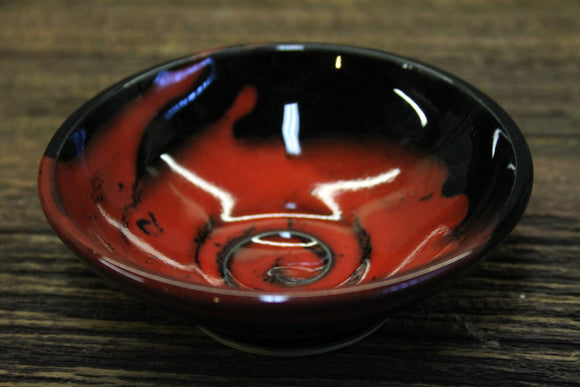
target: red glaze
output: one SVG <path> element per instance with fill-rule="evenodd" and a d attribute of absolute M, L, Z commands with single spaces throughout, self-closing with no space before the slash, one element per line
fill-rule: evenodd
<path fill-rule="evenodd" d="M 341 138 L 303 141 L 300 155 L 288 156 L 281 139 L 255 143 L 233 138 L 233 124 L 253 110 L 258 97 L 255 87 L 247 86 L 241 90 L 230 108 L 220 120 L 189 139 L 175 153 L 162 155 L 163 162 L 147 176 L 135 182 L 137 150 L 147 124 L 168 101 L 185 93 L 199 78 L 200 69 L 166 86 L 154 86 L 126 108 L 88 142 L 84 154 L 70 161 L 59 161 L 56 170 L 56 186 L 65 210 L 76 224 L 100 249 L 95 253 L 129 263 L 149 272 L 191 283 L 279 291 L 334 288 L 381 279 L 413 269 L 435 260 L 458 247 L 451 231 L 459 225 L 467 214 L 468 202 L 466 195 L 444 197 L 441 192 L 447 177 L 446 165 L 436 159 L 381 141 L 350 142 Z M 242 239 L 273 231 L 282 233 L 258 237 L 252 242 Z M 334 257 L 330 263 L 322 246 L 326 246 Z"/>

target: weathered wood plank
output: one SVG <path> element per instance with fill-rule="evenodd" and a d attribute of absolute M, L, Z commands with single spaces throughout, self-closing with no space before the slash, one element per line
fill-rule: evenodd
<path fill-rule="evenodd" d="M 580 82 L 580 29 L 574 15 L 580 13 L 579 2 L 561 0 L 557 6 L 547 7 L 541 2 L 523 2 L 513 1 L 491 4 L 469 1 L 435 5 L 428 2 L 409 4 L 339 1 L 323 3 L 303 2 L 300 7 L 287 2 L 236 2 L 236 8 L 225 2 L 201 2 L 189 7 L 179 3 L 161 7 L 131 2 L 98 7 L 88 1 L 77 4 L 30 1 L 25 12 L 9 1 L 0 14 L 0 62 L 11 97 L 1 109 L 10 116 L 20 112 L 28 116 L 53 115 L 61 120 L 86 98 L 120 78 L 159 62 L 213 47 L 259 41 L 322 41 L 360 45 L 391 51 L 428 62 L 457 74 L 487 92 L 511 112 L 527 134 L 578 134 L 580 115 L 573 101 L 578 100 L 580 91 L 567 85 Z M 21 103 L 26 97 L 33 98 L 37 103 Z"/>
<path fill-rule="evenodd" d="M 367 362 L 409 362 L 418 367 L 441 367 L 449 381 L 468 382 L 472 376 L 461 375 L 459 369 L 470 361 L 486 361 L 476 372 L 501 368 L 515 381 L 528 375 L 523 371 L 532 368 L 539 383 L 555 381 L 553 371 L 563 380 L 573 375 L 578 358 L 580 341 L 580 290 L 577 285 L 579 252 L 576 246 L 547 246 L 543 243 L 532 245 L 516 235 L 477 269 L 435 297 L 393 316 L 384 328 L 368 340 L 338 353 L 323 356 L 333 363 L 363 359 Z M 152 364 L 151 354 L 169 352 L 181 361 L 202 349 L 209 363 L 212 354 L 220 353 L 220 346 L 203 336 L 189 321 L 165 314 L 105 285 L 51 235 L 0 235 L 0 285 L 0 345 L 7 350 L 0 360 L 7 363 L 25 348 L 33 346 L 36 355 L 26 363 L 32 368 L 55 363 L 46 359 L 48 354 L 60 364 L 68 364 L 75 358 L 77 367 L 90 367 L 93 360 L 105 369 L 112 367 L 115 375 L 154 380 L 162 375 L 136 373 L 142 363 Z M 351 366 L 342 374 L 325 375 L 331 383 L 347 377 L 368 382 L 378 381 L 394 369 L 373 369 L 380 374 L 362 374 Z M 288 370 L 291 380 L 312 381 L 320 375 L 315 372 L 305 373 L 297 366 Z M 578 223 L 564 221 L 548 236 L 568 236 Z M 235 368 L 252 359 L 247 355 L 235 354 Z M 214 373 L 204 373 L 207 381 L 219 381 L 220 371 L 214 368 Z M 75 369 L 54 370 L 75 380 Z M 78 352 L 92 354 L 89 359 L 78 359 Z M 171 368 L 179 374 L 192 365 Z M 97 371 L 88 380 L 102 382 Z M 244 380 L 234 372 L 228 375 L 236 380 Z M 531 219 L 525 227 L 532 227 L 538 220 Z M 158 366 L 164 369 L 170 365 L 159 361 Z M 119 361 L 123 364 L 123 370 L 114 368 Z M 424 354 L 417 359 L 417 350 Z M 114 353 L 114 360 L 105 360 Z M 403 369 L 411 371 L 407 364 Z"/>

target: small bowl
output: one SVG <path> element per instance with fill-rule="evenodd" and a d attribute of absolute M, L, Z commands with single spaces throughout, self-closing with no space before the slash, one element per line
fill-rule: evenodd
<path fill-rule="evenodd" d="M 316 44 L 268 44 L 219 49 L 179 59 L 129 77 L 97 95 L 74 113 L 57 131 L 40 163 L 39 194 L 47 219 L 65 243 L 99 273 L 156 304 L 192 316 L 209 335 L 230 346 L 257 353 L 285 355 L 313 354 L 349 345 L 374 331 L 396 308 L 433 293 L 433 289 L 467 269 L 506 237 L 524 212 L 532 187 L 532 164 L 527 145 L 515 124 L 494 101 L 456 77 L 415 61 L 387 53 L 352 47 Z"/>

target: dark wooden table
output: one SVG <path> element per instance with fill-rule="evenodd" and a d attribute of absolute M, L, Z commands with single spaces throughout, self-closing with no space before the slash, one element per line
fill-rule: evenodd
<path fill-rule="evenodd" d="M 145 385 L 194 384 L 344 385 L 411 384 L 438 385 L 509 385 L 518 384 L 561 385 L 580 383 L 580 25 L 579 1 L 326 1 L 169 1 L 0 1 L 0 384 L 48 383 Z M 36 197 L 36 169 L 42 152 L 57 127 L 81 103 L 116 80 L 153 64 L 209 48 L 246 42 L 295 40 L 345 43 L 381 49 L 422 60 L 459 75 L 497 100 L 517 120 L 529 142 L 535 162 L 536 179 L 533 196 L 524 218 L 504 244 L 481 265 L 441 293 L 398 314 L 370 338 L 348 348 L 319 356 L 287 359 L 255 356 L 229 349 L 206 337 L 192 322 L 168 315 L 107 285 L 62 245 L 45 220 Z"/>

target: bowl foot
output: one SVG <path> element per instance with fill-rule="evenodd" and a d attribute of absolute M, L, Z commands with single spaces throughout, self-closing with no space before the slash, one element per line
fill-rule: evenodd
<path fill-rule="evenodd" d="M 325 337 L 319 337 L 315 340 L 308 340 L 307 344 L 298 339 L 292 343 L 285 341 L 283 343 L 269 342 L 253 342 L 236 337 L 225 336 L 202 326 L 199 327 L 204 333 L 218 342 L 234 349 L 243 351 L 254 354 L 270 356 L 303 356 L 314 355 L 332 351 L 343 348 L 364 339 L 382 327 L 386 320 L 355 332 L 350 332 L 346 335 Z"/>

